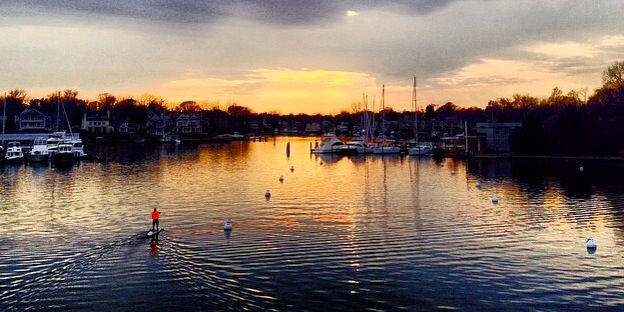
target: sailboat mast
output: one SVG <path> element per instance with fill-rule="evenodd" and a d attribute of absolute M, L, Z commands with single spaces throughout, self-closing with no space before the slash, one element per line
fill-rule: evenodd
<path fill-rule="evenodd" d="M 4 146 L 5 128 L 6 122 L 6 99 L 7 95 L 5 91 L 3 105 L 3 118 L 2 133 L 1 146 Z"/>
<path fill-rule="evenodd" d="M 56 130 L 58 133 L 60 126 L 60 91 L 58 92 L 57 103 L 57 107 Z"/>
<path fill-rule="evenodd" d="M 364 141 L 367 145 L 370 137 L 370 116 L 368 112 L 368 95 L 366 95 L 365 98 L 365 141 Z"/>
<path fill-rule="evenodd" d="M 375 140 L 375 132 L 376 128 L 375 121 L 376 117 L 375 116 L 375 109 L 376 97 L 374 94 L 373 99 L 372 107 L 371 111 L 372 117 L 371 126 L 372 132 L 371 139 Z"/>
<path fill-rule="evenodd" d="M 366 139 L 366 108 L 365 110 L 366 104 L 366 96 L 364 92 L 363 95 L 362 101 L 363 100 L 361 107 L 360 105 L 360 108 L 362 113 L 361 120 L 361 129 L 358 137 L 363 137 L 365 141 Z"/>
<path fill-rule="evenodd" d="M 382 142 L 386 143 L 385 142 L 386 137 L 385 136 L 385 85 L 382 85 Z M 383 146 L 382 147 L 383 149 Z"/>
<path fill-rule="evenodd" d="M 414 136 L 416 143 L 417 145 L 419 141 L 418 134 L 418 121 L 417 102 L 416 84 L 417 84 L 416 78 L 414 75 L 413 92 L 413 96 L 412 101 L 413 99 L 413 106 L 415 119 L 414 124 Z"/>
<path fill-rule="evenodd" d="M 69 121 L 67 113 L 63 103 L 63 105 L 62 106 L 65 119 L 66 119 L 68 127 L 71 137 L 72 141 L 74 138 L 73 131 L 72 131 L 70 122 Z M 59 100 L 60 98 L 60 92 L 59 94 Z"/>

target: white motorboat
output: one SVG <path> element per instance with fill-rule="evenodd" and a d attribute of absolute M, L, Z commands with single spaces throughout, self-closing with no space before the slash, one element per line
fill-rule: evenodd
<path fill-rule="evenodd" d="M 65 131 L 59 131 L 51 133 L 46 141 L 47 149 L 50 158 L 58 151 L 58 147 L 59 143 L 65 141 Z"/>
<path fill-rule="evenodd" d="M 344 142 L 340 141 L 335 135 L 331 134 L 327 134 L 323 136 L 321 143 L 312 150 L 313 153 L 336 153 L 340 151 L 341 147 L 345 145 Z"/>
<path fill-rule="evenodd" d="M 421 142 L 416 145 L 412 147 L 408 148 L 408 154 L 414 156 L 427 156 L 432 155 L 433 151 L 433 147 L 432 143 L 428 142 Z"/>
<path fill-rule="evenodd" d="M 24 160 L 24 156 L 21 145 L 19 142 L 9 142 L 6 150 L 5 159 L 8 162 L 20 162 Z"/>
<path fill-rule="evenodd" d="M 31 150 L 28 154 L 28 158 L 30 162 L 43 162 L 47 161 L 49 157 L 49 153 L 47 144 L 47 140 L 46 140 L 42 138 L 39 138 L 34 140 L 33 144 L 33 148 Z"/>
<path fill-rule="evenodd" d="M 399 154 L 401 153 L 401 147 L 393 145 L 390 142 L 387 141 L 380 143 L 371 147 L 370 149 L 373 154 L 376 155 Z"/>
<path fill-rule="evenodd" d="M 58 143 L 56 152 L 55 153 L 50 155 L 50 159 L 54 162 L 59 163 L 63 163 L 72 162 L 74 159 L 74 154 L 72 150 L 73 146 L 73 144 L 65 141 Z"/>
<path fill-rule="evenodd" d="M 72 139 L 65 142 L 66 143 L 71 144 L 72 148 L 71 149 L 74 159 L 81 159 L 86 157 L 87 156 L 85 152 L 84 151 L 84 147 L 83 143 L 81 139 Z"/>
<path fill-rule="evenodd" d="M 372 153 L 372 150 L 364 141 L 360 140 L 354 140 L 347 142 L 344 147 L 339 147 L 345 149 L 346 149 L 350 151 L 354 150 L 359 154 L 365 154 Z"/>
<path fill-rule="evenodd" d="M 401 148 L 397 146 L 394 146 L 385 144 L 381 144 L 372 148 L 372 153 L 376 155 L 389 154 L 400 154 L 401 152 Z"/>

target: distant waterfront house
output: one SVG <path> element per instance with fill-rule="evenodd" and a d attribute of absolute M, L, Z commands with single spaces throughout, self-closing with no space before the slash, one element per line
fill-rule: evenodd
<path fill-rule="evenodd" d="M 492 122 L 482 122 L 480 123 L 476 123 L 476 131 L 478 134 L 485 135 L 486 139 L 487 150 L 491 152 L 511 152 L 510 140 L 509 139 L 513 129 L 523 126 L 521 122 L 506 122 L 502 123 Z"/>
<path fill-rule="evenodd" d="M 41 112 L 35 109 L 28 108 L 23 111 L 14 117 L 15 121 L 16 129 L 19 131 L 44 131 L 50 129 L 50 118 Z"/>
<path fill-rule="evenodd" d="M 252 121 L 251 121 L 250 125 L 250 129 L 253 131 L 259 131 L 260 129 L 260 122 L 256 120 Z"/>
<path fill-rule="evenodd" d="M 317 122 L 313 122 L 306 124 L 305 131 L 305 132 L 310 133 L 320 133 L 321 131 L 321 127 L 319 123 Z"/>
<path fill-rule="evenodd" d="M 110 126 L 110 112 L 104 113 L 106 114 L 100 113 L 96 113 L 88 112 L 83 115 L 81 129 L 93 133 L 109 133 L 113 131 L 113 127 Z"/>
<path fill-rule="evenodd" d="M 146 133 L 150 135 L 161 136 L 165 135 L 166 131 L 165 116 L 163 112 L 148 111 L 147 116 L 147 120 L 145 125 Z"/>
<path fill-rule="evenodd" d="M 197 114 L 187 113 L 182 113 L 177 117 L 174 132 L 180 134 L 196 134 L 201 133 L 201 118 Z"/>
<path fill-rule="evenodd" d="M 132 135 L 136 133 L 140 130 L 140 125 L 136 123 L 131 123 L 127 122 L 121 124 L 118 129 L 118 133 L 126 135 Z"/>

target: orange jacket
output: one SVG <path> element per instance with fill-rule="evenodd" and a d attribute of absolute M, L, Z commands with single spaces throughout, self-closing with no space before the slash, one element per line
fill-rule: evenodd
<path fill-rule="evenodd" d="M 158 211 L 153 211 L 151 215 L 153 221 L 154 220 L 158 220 L 159 218 L 160 212 Z"/>

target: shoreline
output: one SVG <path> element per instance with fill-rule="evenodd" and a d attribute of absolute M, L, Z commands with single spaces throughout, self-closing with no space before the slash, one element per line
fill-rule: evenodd
<path fill-rule="evenodd" d="M 556 160 L 624 160 L 624 156 L 569 156 L 547 155 L 524 156 L 512 155 L 473 155 L 468 158 L 487 159 L 512 159 L 516 160 L 525 159 L 533 159 Z"/>

